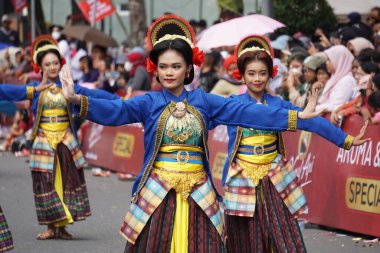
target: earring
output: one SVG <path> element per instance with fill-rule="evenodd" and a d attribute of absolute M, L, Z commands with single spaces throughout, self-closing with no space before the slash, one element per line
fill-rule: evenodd
<path fill-rule="evenodd" d="M 186 78 L 189 79 L 190 77 L 190 71 L 187 71 L 186 74 Z"/>

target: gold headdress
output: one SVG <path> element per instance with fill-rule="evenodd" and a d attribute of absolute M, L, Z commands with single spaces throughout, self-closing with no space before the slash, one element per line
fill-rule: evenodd
<path fill-rule="evenodd" d="M 274 56 L 274 52 L 273 49 L 270 44 L 269 40 L 265 37 L 260 35 L 250 35 L 241 40 L 237 47 L 235 49 L 235 54 L 237 59 L 238 59 L 244 54 L 248 52 L 263 51 L 267 53 L 273 60 Z M 241 80 L 241 75 L 238 70 L 235 70 L 233 74 L 234 78 L 238 80 Z M 277 71 L 278 66 L 274 66 L 273 68 L 272 77 L 273 77 L 277 74 L 278 70 Z"/>
<path fill-rule="evenodd" d="M 190 24 L 183 18 L 172 14 L 164 15 L 156 19 L 154 23 L 150 27 L 147 33 L 148 43 L 151 50 L 155 45 L 161 42 L 167 40 L 181 39 L 187 42 L 193 50 L 193 63 L 198 66 L 202 64 L 204 60 L 204 55 L 203 51 L 200 51 L 198 47 L 195 46 L 196 42 L 196 39 L 194 31 Z M 155 64 L 149 59 L 147 61 L 147 68 L 148 72 L 152 72 L 156 70 Z"/>
<path fill-rule="evenodd" d="M 40 69 L 37 63 L 37 55 L 41 52 L 48 51 L 46 50 L 54 49 L 58 51 L 60 53 L 57 43 L 50 35 L 41 35 L 34 40 L 32 44 L 31 50 L 32 60 L 32 64 L 35 72 L 37 73 L 41 70 Z M 66 62 L 65 58 L 61 56 L 61 65 L 63 66 Z"/>

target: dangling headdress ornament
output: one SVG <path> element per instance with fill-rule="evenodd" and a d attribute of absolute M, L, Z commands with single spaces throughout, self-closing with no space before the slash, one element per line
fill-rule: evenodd
<path fill-rule="evenodd" d="M 178 16 L 171 14 L 167 15 L 164 15 L 156 19 L 154 23 L 150 27 L 147 33 L 148 44 L 150 49 L 151 49 L 157 44 L 163 41 L 168 40 L 181 39 L 185 41 L 189 44 L 193 51 L 193 63 L 198 66 L 201 66 L 204 61 L 204 52 L 199 50 L 199 48 L 195 46 L 196 42 L 196 39 L 194 31 L 190 24 L 184 19 Z M 152 72 L 156 71 L 157 67 L 148 57 L 147 64 L 147 71 Z"/>
<path fill-rule="evenodd" d="M 53 49 L 57 50 L 60 54 L 60 51 L 57 45 L 57 42 L 49 35 L 41 35 L 34 40 L 32 44 L 31 50 L 32 60 L 32 65 L 35 72 L 37 73 L 41 70 L 40 69 L 37 63 L 37 57 L 38 53 Z M 61 55 L 61 66 L 63 66 L 66 62 L 65 58 Z"/>
<path fill-rule="evenodd" d="M 273 49 L 270 44 L 269 40 L 265 37 L 260 35 L 250 35 L 241 40 L 237 47 L 235 49 L 235 54 L 237 59 L 247 52 L 263 51 L 267 53 L 273 60 L 274 56 L 274 52 Z M 233 73 L 234 78 L 238 80 L 241 80 L 241 74 L 240 74 L 238 69 L 236 69 Z M 278 72 L 278 66 L 276 65 L 277 66 L 273 66 L 272 78 L 276 76 Z"/>

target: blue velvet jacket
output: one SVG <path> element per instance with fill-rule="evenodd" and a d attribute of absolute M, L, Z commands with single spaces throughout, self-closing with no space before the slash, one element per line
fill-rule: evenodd
<path fill-rule="evenodd" d="M 304 121 L 298 122 L 304 124 L 304 127 L 299 124 L 297 128 L 301 129 L 316 133 L 331 142 L 340 147 L 344 146 L 347 136 L 341 129 L 335 126 L 328 121 L 322 117 L 317 117 Z M 222 182 L 223 187 L 225 186 L 225 182 L 227 177 L 229 167 L 235 155 L 234 151 L 240 142 L 241 136 L 238 132 L 238 127 L 234 126 L 228 126 L 228 134 L 229 138 L 228 147 L 228 156 L 225 163 L 223 171 Z M 272 108 L 283 108 L 289 110 L 293 110 L 302 111 L 302 109 L 293 105 L 290 102 L 283 100 L 279 97 L 275 96 L 265 93 L 262 98 L 261 103 L 264 103 L 268 105 Z M 251 98 L 248 93 L 240 95 L 234 95 L 230 98 L 240 101 L 247 104 L 257 104 L 256 100 Z M 278 149 L 282 146 L 278 144 Z M 279 150 L 281 154 L 281 150 Z"/>
<path fill-rule="evenodd" d="M 21 101 L 29 99 L 33 100 L 32 101 L 32 108 L 35 118 L 33 128 L 33 133 L 31 138 L 32 142 L 36 136 L 42 110 L 42 98 L 45 91 L 33 93 L 31 97 L 29 97 L 28 90 L 32 87 L 38 86 L 39 82 L 38 81 L 25 85 L 0 84 L 0 100 Z M 119 99 L 119 97 L 115 95 L 105 91 L 101 90 L 93 90 L 85 88 L 75 83 L 75 93 L 85 95 L 90 97 L 94 97 L 108 99 Z M 70 103 L 70 104 L 67 108 L 69 118 L 74 136 L 76 136 L 76 131 L 75 126 L 72 122 L 71 116 L 71 112 L 74 107 L 74 105 Z M 61 83 L 59 79 L 55 80 L 56 85 L 61 88 Z"/>
<path fill-rule="evenodd" d="M 259 129 L 281 131 L 287 130 L 289 126 L 288 122 L 296 128 L 307 130 L 315 130 L 314 121 L 296 119 L 298 114 L 294 111 L 289 111 L 280 107 L 269 107 L 264 105 L 249 103 L 245 103 L 237 99 L 225 98 L 219 96 L 206 93 L 199 89 L 189 92 L 185 90 L 177 97 L 165 89 L 161 92 L 149 92 L 144 95 L 135 97 L 128 100 L 110 100 L 100 99 L 93 97 L 82 97 L 82 102 L 80 108 L 80 113 L 86 112 L 86 118 L 92 121 L 103 125 L 114 126 L 142 122 L 144 126 L 144 146 L 145 150 L 143 167 L 134 184 L 132 190 L 133 196 L 132 201 L 135 202 L 139 192 L 145 184 L 149 176 L 156 156 L 161 143 L 166 121 L 172 111 L 174 111 L 175 102 L 187 100 L 187 110 L 194 114 L 201 123 L 203 127 L 203 143 L 205 151 L 204 161 L 204 165 L 206 172 L 211 180 L 212 180 L 208 157 L 207 138 L 208 131 L 220 124 L 232 126 L 239 126 Z"/>

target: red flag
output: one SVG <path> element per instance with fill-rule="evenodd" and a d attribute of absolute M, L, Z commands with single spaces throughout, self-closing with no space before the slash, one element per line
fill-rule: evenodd
<path fill-rule="evenodd" d="M 22 0 L 12 0 L 12 4 L 16 13 L 18 13 L 22 11 L 22 9 L 28 5 L 27 2 L 28 1 Z"/>
<path fill-rule="evenodd" d="M 114 13 L 115 9 L 110 0 L 96 0 L 97 1 L 96 6 L 96 13 L 95 22 L 97 22 Z M 77 0 L 78 7 L 79 7 L 86 18 L 91 24 L 92 21 L 93 13 L 95 5 L 95 0 L 81 0 Z"/>

